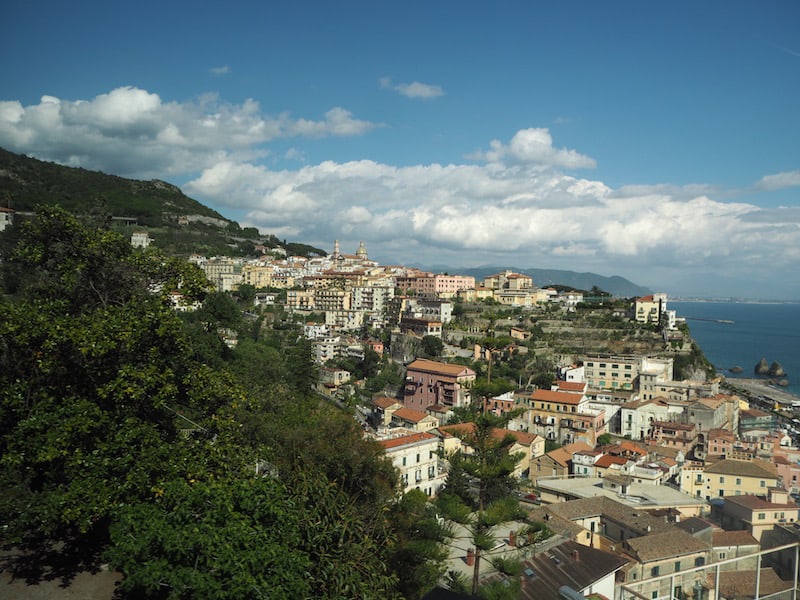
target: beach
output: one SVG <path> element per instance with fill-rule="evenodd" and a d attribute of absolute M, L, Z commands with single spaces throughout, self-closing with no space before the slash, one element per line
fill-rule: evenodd
<path fill-rule="evenodd" d="M 777 386 L 771 385 L 767 380 L 759 379 L 733 378 L 725 378 L 725 385 L 729 388 L 734 389 L 739 388 L 745 391 L 748 396 L 753 397 L 761 396 L 771 401 L 785 405 L 794 402 L 800 402 L 800 397 Z"/>

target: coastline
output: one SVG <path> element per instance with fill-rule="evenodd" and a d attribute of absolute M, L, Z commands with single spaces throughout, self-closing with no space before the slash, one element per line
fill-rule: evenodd
<path fill-rule="evenodd" d="M 758 379 L 736 378 L 729 378 L 724 376 L 724 386 L 734 388 L 740 388 L 746 391 L 749 396 L 762 396 L 774 402 L 785 404 L 790 404 L 793 402 L 800 402 L 800 396 L 780 388 L 773 385 L 769 385 L 765 380 Z"/>

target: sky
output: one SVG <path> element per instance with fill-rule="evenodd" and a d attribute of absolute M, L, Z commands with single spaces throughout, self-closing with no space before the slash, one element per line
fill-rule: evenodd
<path fill-rule="evenodd" d="M 243 226 L 331 251 L 335 240 L 351 254 L 363 240 L 371 258 L 383 263 L 448 267 L 454 269 L 481 266 L 560 269 L 619 276 L 669 295 L 800 300 L 800 3 L 795 0 L 744 1 L 425 1 L 161 2 L 9 1 L 0 20 L 0 147 L 41 159 L 132 178 L 165 180 Z"/>

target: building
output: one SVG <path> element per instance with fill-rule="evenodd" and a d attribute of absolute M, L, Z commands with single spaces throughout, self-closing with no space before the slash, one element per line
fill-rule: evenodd
<path fill-rule="evenodd" d="M 422 359 L 417 359 L 408 365 L 404 388 L 403 404 L 407 407 L 423 411 L 430 405 L 436 404 L 452 408 L 467 405 L 470 400 L 470 388 L 476 377 L 476 372 L 465 366 Z"/>
<path fill-rule="evenodd" d="M 131 245 L 135 248 L 145 248 L 149 247 L 152 241 L 147 232 L 138 231 L 131 234 Z"/>
<path fill-rule="evenodd" d="M 704 468 L 703 473 L 703 479 L 706 487 L 702 496 L 709 500 L 716 498 L 726 498 L 734 496 L 755 495 L 766 495 L 769 488 L 777 487 L 778 481 L 775 467 L 770 463 L 756 459 L 751 460 L 725 459 Z"/>
<path fill-rule="evenodd" d="M 0 232 L 4 230 L 8 226 L 12 224 L 15 211 L 9 208 L 0 207 Z"/>
<path fill-rule="evenodd" d="M 764 533 L 778 526 L 797 523 L 800 519 L 800 507 L 794 502 L 790 502 L 787 493 L 782 490 L 769 490 L 766 496 L 752 494 L 726 497 L 719 511 L 718 517 L 722 526 L 727 529 L 741 529 L 745 530 L 760 543 Z"/>
<path fill-rule="evenodd" d="M 654 294 L 635 299 L 634 310 L 635 319 L 638 323 L 659 325 L 662 321 L 662 314 L 667 311 L 667 295 L 663 292 Z"/>
<path fill-rule="evenodd" d="M 427 496 L 435 496 L 443 486 L 445 481 L 445 474 L 439 463 L 438 452 L 439 437 L 427 432 L 408 432 L 377 441 L 400 474 L 401 489 L 403 493 L 413 489 L 422 490 Z"/>

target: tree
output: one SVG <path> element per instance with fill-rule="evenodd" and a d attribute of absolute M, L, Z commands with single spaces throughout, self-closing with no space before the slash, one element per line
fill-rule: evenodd
<path fill-rule="evenodd" d="M 500 435 L 500 431 L 515 414 L 496 416 L 490 413 L 481 413 L 475 421 L 473 426 L 458 434 L 463 444 L 471 448 L 472 452 L 454 457 L 457 470 L 462 471 L 471 481 L 468 491 L 463 490 L 463 475 L 458 475 L 455 486 L 446 485 L 437 500 L 437 506 L 450 520 L 466 528 L 475 549 L 475 561 L 471 586 L 472 596 L 478 593 L 480 565 L 483 556 L 492 559 L 490 552 L 496 542 L 491 529 L 504 522 L 524 518 L 524 513 L 511 493 L 517 485 L 513 472 L 522 456 L 510 453 L 510 449 L 516 440 L 510 435 Z M 500 561 L 495 567 L 509 568 Z M 464 498 L 466 493 L 472 498 L 472 502 Z M 527 532 L 523 532 L 523 540 Z"/>
<path fill-rule="evenodd" d="M 422 338 L 421 345 L 421 349 L 424 355 L 430 358 L 440 357 L 444 349 L 444 344 L 440 337 L 429 335 L 427 335 Z"/>

